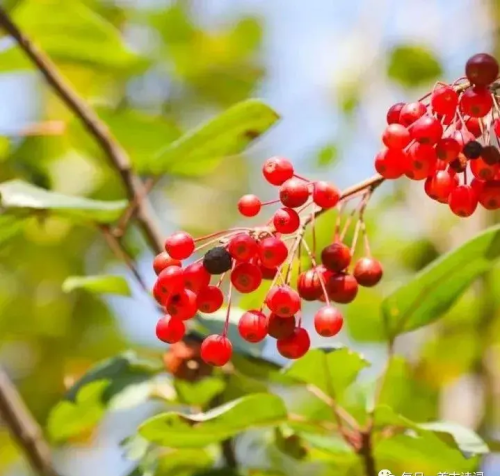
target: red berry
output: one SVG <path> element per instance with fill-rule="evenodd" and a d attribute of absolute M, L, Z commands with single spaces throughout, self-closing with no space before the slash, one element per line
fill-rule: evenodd
<path fill-rule="evenodd" d="M 342 328 L 344 320 L 342 315 L 339 310 L 333 307 L 329 306 L 324 306 L 318 310 L 314 316 L 314 324 L 316 332 L 320 335 L 324 337 L 332 337 L 338 334 Z"/>
<path fill-rule="evenodd" d="M 277 340 L 277 349 L 280 354 L 284 357 L 291 359 L 298 359 L 306 354 L 310 347 L 310 338 L 308 332 L 303 328 L 295 328 L 293 333 L 290 337 L 282 338 Z"/>
<path fill-rule="evenodd" d="M 467 77 L 472 84 L 483 86 L 487 86 L 494 82 L 499 73 L 499 65 L 495 58 L 488 54 L 484 53 L 480 53 L 473 56 L 467 61 L 465 71 Z"/>
<path fill-rule="evenodd" d="M 472 215 L 477 208 L 478 200 L 477 195 L 475 191 L 471 186 L 467 185 L 460 185 L 453 190 L 450 194 L 448 203 L 452 212 L 461 217 L 468 217 Z"/>
<path fill-rule="evenodd" d="M 232 345 L 228 338 L 224 336 L 215 334 L 207 337 L 203 342 L 200 349 L 201 357 L 206 363 L 215 366 L 223 366 L 230 360 L 232 353 Z"/>
<path fill-rule="evenodd" d="M 263 312 L 256 310 L 252 310 L 244 313 L 240 318 L 238 325 L 238 330 L 242 338 L 247 341 L 253 343 L 257 343 L 263 340 L 267 335 L 267 318 Z"/>
<path fill-rule="evenodd" d="M 500 180 L 495 180 L 493 181 L 485 182 L 478 196 L 479 203 L 486 209 L 491 210 L 495 210 L 500 209 Z"/>
<path fill-rule="evenodd" d="M 283 318 L 271 312 L 267 319 L 267 331 L 270 336 L 276 339 L 286 338 L 292 335 L 294 331 L 295 327 L 295 320 L 293 316 L 289 318 Z"/>
<path fill-rule="evenodd" d="M 297 178 L 292 178 L 283 183 L 280 189 L 280 199 L 283 204 L 287 207 L 292 208 L 296 208 L 304 205 L 307 201 L 310 195 L 308 183 L 304 181 Z"/>
<path fill-rule="evenodd" d="M 471 182 L 470 184 L 472 188 L 478 197 L 481 194 L 485 184 L 486 184 L 486 182 L 478 179 L 476 178 L 474 178 Z"/>
<path fill-rule="evenodd" d="M 459 185 L 459 181 L 457 175 L 447 170 L 439 170 L 426 179 L 424 187 L 428 196 L 442 203 L 447 203 L 449 195 L 453 189 Z"/>
<path fill-rule="evenodd" d="M 171 235 L 166 239 L 165 244 L 165 250 L 171 257 L 175 259 L 182 260 L 188 258 L 193 252 L 195 248 L 195 244 L 193 238 L 188 233 L 182 232 L 178 232 Z"/>
<path fill-rule="evenodd" d="M 264 267 L 261 263 L 260 260 L 256 260 L 254 264 L 258 266 L 261 271 L 262 275 L 262 279 L 267 281 L 271 280 L 272 281 L 275 277 L 278 271 L 278 267 L 268 268 Z"/>
<path fill-rule="evenodd" d="M 155 282 L 154 286 L 153 287 L 153 295 L 155 299 L 160 305 L 165 306 L 168 298 L 168 296 L 165 292 L 164 294 L 162 290 L 160 287 L 158 282 Z"/>
<path fill-rule="evenodd" d="M 400 124 L 394 123 L 387 126 L 382 136 L 382 140 L 385 145 L 390 149 L 403 149 L 408 146 L 411 140 L 410 133 L 407 128 Z"/>
<path fill-rule="evenodd" d="M 479 118 L 473 117 L 468 117 L 465 121 L 465 125 L 468 130 L 475 138 L 479 138 L 482 134 L 481 126 L 480 125 Z"/>
<path fill-rule="evenodd" d="M 185 268 L 183 272 L 184 278 L 184 284 L 186 288 L 196 293 L 203 289 L 207 287 L 210 283 L 211 276 L 205 268 L 202 262 L 196 262 L 189 265 Z"/>
<path fill-rule="evenodd" d="M 360 258 L 356 263 L 353 271 L 353 275 L 359 285 L 366 287 L 370 287 L 374 286 L 379 283 L 383 275 L 383 269 L 379 261 L 373 258 L 369 257 Z"/>
<path fill-rule="evenodd" d="M 197 306 L 198 310 L 204 313 L 211 313 L 215 312 L 220 309 L 223 303 L 224 299 L 222 291 L 218 287 L 214 286 L 208 286 L 200 291 L 196 298 Z"/>
<path fill-rule="evenodd" d="M 256 195 L 248 194 L 241 197 L 237 204 L 240 214 L 246 217 L 253 217 L 257 215 L 260 211 L 262 205 L 260 200 Z"/>
<path fill-rule="evenodd" d="M 472 87 L 464 91 L 460 99 L 460 106 L 463 113 L 473 117 L 484 117 L 489 113 L 493 105 L 492 95 L 488 89 L 479 87 Z"/>
<path fill-rule="evenodd" d="M 418 119 L 423 116 L 426 112 L 426 107 L 422 103 L 418 102 L 412 102 L 414 103 L 409 103 L 404 106 L 401 110 L 399 119 L 399 123 L 407 127 L 414 123 Z"/>
<path fill-rule="evenodd" d="M 178 293 L 171 296 L 167 302 L 167 312 L 173 317 L 178 318 L 182 320 L 186 320 L 190 319 L 195 316 L 198 309 L 197 306 L 197 297 L 195 293 L 187 289 L 185 289 Z"/>
<path fill-rule="evenodd" d="M 401 150 L 391 149 L 384 149 L 378 153 L 375 159 L 375 170 L 386 179 L 396 179 L 402 176 L 405 170 L 406 158 L 405 152 Z"/>
<path fill-rule="evenodd" d="M 340 196 L 340 191 L 332 184 L 328 182 L 322 181 L 316 181 L 313 186 L 313 200 L 315 204 L 324 209 L 328 209 L 336 206 L 339 200 Z"/>
<path fill-rule="evenodd" d="M 428 144 L 432 145 L 437 143 L 443 134 L 443 130 L 442 126 L 438 120 L 432 116 L 424 115 L 415 122 L 413 124 L 410 129 L 412 138 L 417 141 L 423 144 Z"/>
<path fill-rule="evenodd" d="M 459 144 L 460 146 L 460 150 L 462 150 L 465 145 L 476 138 L 467 130 L 461 129 L 463 130 L 456 130 L 452 133 L 451 137 L 456 140 Z"/>
<path fill-rule="evenodd" d="M 447 163 L 451 162 L 457 158 L 463 147 L 457 142 L 457 140 L 451 137 L 447 137 L 439 140 L 436 146 L 436 151 L 437 157 Z"/>
<path fill-rule="evenodd" d="M 256 290 L 260 285 L 262 281 L 262 274 L 259 267 L 251 263 L 239 263 L 232 271 L 230 277 L 233 285 L 240 293 L 250 293 Z"/>
<path fill-rule="evenodd" d="M 407 168 L 405 172 L 406 176 L 414 180 L 422 180 L 426 178 L 435 171 L 437 164 L 437 156 L 436 151 L 432 146 L 428 144 L 415 143 L 409 148 L 408 155 Z"/>
<path fill-rule="evenodd" d="M 156 335 L 158 339 L 166 343 L 172 344 L 180 341 L 184 337 L 185 331 L 185 326 L 182 320 L 167 314 L 157 321 L 156 330 Z"/>
<path fill-rule="evenodd" d="M 166 252 L 161 252 L 154 258 L 153 265 L 154 270 L 157 276 L 162 271 L 170 266 L 181 266 L 181 261 L 170 257 Z"/>
<path fill-rule="evenodd" d="M 399 102 L 401 103 L 397 103 L 390 107 L 387 113 L 386 119 L 388 124 L 400 123 L 399 122 L 401 109 L 405 106 L 405 103 Z"/>
<path fill-rule="evenodd" d="M 284 242 L 278 238 L 274 237 L 267 237 L 259 242 L 259 247 L 258 251 L 260 260 L 262 265 L 267 268 L 275 268 L 283 263 L 286 259 L 288 255 L 288 250 Z"/>
<path fill-rule="evenodd" d="M 284 182 L 293 177 L 294 173 L 294 168 L 290 161 L 284 158 L 280 157 L 274 157 L 269 159 L 265 162 L 262 170 L 265 178 L 270 184 L 278 186 L 283 184 Z"/>
<path fill-rule="evenodd" d="M 500 165 L 498 164 L 488 165 L 481 157 L 470 161 L 470 166 L 472 174 L 477 178 L 481 180 L 485 180 L 485 181 L 494 179 L 495 175 L 500 169 Z"/>
<path fill-rule="evenodd" d="M 297 292 L 287 285 L 283 285 L 270 290 L 270 298 L 265 300 L 271 311 L 281 317 L 286 318 L 294 316 L 300 309 L 301 305 L 300 297 Z"/>
<path fill-rule="evenodd" d="M 351 252 L 349 247 L 344 244 L 340 242 L 336 242 L 329 245 L 322 250 L 321 256 L 321 260 L 325 267 L 330 270 L 338 272 L 343 270 L 349 266 L 352 257 Z"/>
<path fill-rule="evenodd" d="M 431 96 L 431 104 L 433 111 L 444 116 L 449 115 L 454 115 L 458 104 L 458 94 L 451 86 L 447 85 L 443 85 L 436 88 L 433 92 Z"/>
<path fill-rule="evenodd" d="M 179 292 L 184 289 L 184 278 L 183 271 L 180 267 L 176 266 L 170 266 L 161 272 L 157 278 L 157 282 L 159 290 L 165 297 L 168 297 Z"/>
<path fill-rule="evenodd" d="M 319 299 L 323 293 L 319 274 L 316 268 L 314 268 L 307 271 L 303 272 L 299 275 L 297 285 L 297 289 L 299 296 L 303 299 L 307 301 L 314 301 Z"/>
<path fill-rule="evenodd" d="M 290 208 L 281 208 L 274 213 L 273 220 L 274 228 L 279 232 L 285 234 L 290 234 L 295 232 L 299 228 L 300 224 L 300 218 L 297 212 Z"/>
<path fill-rule="evenodd" d="M 327 282 L 326 286 L 329 298 L 338 303 L 346 304 L 354 300 L 358 291 L 358 284 L 356 279 L 351 275 L 343 273 L 331 275 Z"/>
<path fill-rule="evenodd" d="M 231 238 L 228 244 L 228 250 L 232 257 L 236 260 L 241 262 L 245 262 L 249 261 L 255 257 L 257 253 L 258 249 L 258 244 L 256 240 L 249 235 L 244 233 L 241 233 Z"/>
<path fill-rule="evenodd" d="M 500 119 L 498 118 L 497 118 L 492 122 L 494 132 L 497 137 L 500 137 Z"/>

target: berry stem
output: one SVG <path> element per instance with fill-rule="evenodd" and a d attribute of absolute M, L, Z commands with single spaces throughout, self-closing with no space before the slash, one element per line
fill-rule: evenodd
<path fill-rule="evenodd" d="M 320 282 L 325 299 L 326 304 L 329 306 L 330 302 L 328 294 L 326 288 L 326 284 L 324 281 L 322 274 L 316 271 L 317 265 L 315 258 L 312 254 L 310 249 L 309 248 L 305 239 L 301 240 L 304 246 L 313 266 L 313 269 L 315 269 L 315 274 L 317 275 Z"/>
<path fill-rule="evenodd" d="M 296 178 L 297 178 L 305 182 L 309 183 L 312 182 L 308 179 L 300 175 L 296 174 L 292 175 Z"/>
<path fill-rule="evenodd" d="M 286 261 L 288 262 L 288 266 L 287 271 L 285 277 L 285 284 L 289 284 L 289 282 L 293 265 L 293 261 L 304 235 L 307 228 L 307 224 L 311 222 L 306 220 L 301 226 L 295 235 L 295 239 L 290 249 L 290 251 Z"/>
<path fill-rule="evenodd" d="M 251 231 L 254 229 L 247 227 L 236 227 L 238 228 L 233 228 L 226 230 L 224 230 L 213 233 L 199 237 L 194 239 L 194 242 L 199 242 L 208 239 L 216 237 L 220 237 L 220 235 L 228 234 L 232 232 Z"/>
<path fill-rule="evenodd" d="M 228 332 L 229 326 L 229 321 L 231 308 L 232 300 L 232 293 L 233 287 L 232 282 L 230 279 L 227 297 L 228 304 L 227 305 L 227 309 L 225 321 L 223 331 L 223 336 L 226 337 Z M 235 266 L 234 262 L 231 271 L 233 271 Z"/>
<path fill-rule="evenodd" d="M 272 204 L 279 203 L 280 201 L 280 199 L 274 199 L 276 200 L 271 200 L 264 202 L 261 203 L 261 206 L 271 205 Z"/>

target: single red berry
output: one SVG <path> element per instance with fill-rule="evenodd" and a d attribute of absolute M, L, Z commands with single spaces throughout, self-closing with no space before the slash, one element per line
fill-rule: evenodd
<path fill-rule="evenodd" d="M 467 185 L 460 185 L 453 190 L 450 194 L 448 203 L 453 213 L 461 217 L 468 217 L 472 215 L 476 209 L 478 203 L 478 199 L 477 195 L 475 191 L 471 186 Z"/>
<path fill-rule="evenodd" d="M 195 293 L 187 289 L 185 289 L 180 292 L 171 296 L 167 302 L 167 312 L 173 317 L 178 318 L 182 320 L 186 320 L 190 319 L 195 316 L 198 309 L 197 306 L 197 297 Z"/>
<path fill-rule="evenodd" d="M 324 181 L 316 181 L 313 186 L 313 200 L 315 204 L 324 209 L 329 209 L 336 206 L 340 198 L 340 191 L 332 184 L 328 182 Z"/>
<path fill-rule="evenodd" d="M 162 291 L 161 287 L 160 287 L 158 282 L 155 282 L 154 286 L 153 287 L 153 295 L 158 304 L 165 306 L 168 298 L 168 295 Z"/>
<path fill-rule="evenodd" d="M 241 262 L 245 262 L 249 261 L 255 257 L 258 251 L 258 244 L 256 240 L 252 237 L 245 233 L 241 233 L 231 238 L 228 244 L 228 250 L 231 256 L 236 260 Z"/>
<path fill-rule="evenodd" d="M 306 354 L 310 347 L 310 338 L 308 332 L 303 328 L 295 328 L 293 333 L 290 337 L 282 338 L 277 340 L 277 350 L 283 357 L 291 359 L 298 359 Z"/>
<path fill-rule="evenodd" d="M 159 290 L 166 298 L 181 291 L 184 289 L 184 278 L 183 271 L 180 267 L 176 266 L 170 266 L 161 272 L 157 278 L 157 282 Z"/>
<path fill-rule="evenodd" d="M 323 337 L 332 337 L 338 334 L 342 328 L 344 320 L 341 312 L 337 309 L 331 306 L 324 306 L 318 310 L 314 316 L 314 324 L 316 332 Z"/>
<path fill-rule="evenodd" d="M 399 123 L 407 127 L 414 123 L 418 119 L 423 116 L 426 112 L 426 106 L 419 102 L 413 102 L 405 105 L 401 110 L 399 119 Z"/>
<path fill-rule="evenodd" d="M 433 92 L 431 96 L 431 104 L 433 111 L 438 114 L 446 116 L 450 115 L 454 115 L 458 104 L 458 94 L 451 86 L 447 85 L 443 85 L 437 87 Z"/>
<path fill-rule="evenodd" d="M 401 102 L 399 102 L 390 107 L 387 113 L 386 119 L 388 124 L 400 123 L 399 122 L 401 109 L 405 106 L 405 103 Z"/>
<path fill-rule="evenodd" d="M 276 211 L 273 217 L 273 221 L 274 227 L 278 232 L 285 234 L 290 234 L 295 232 L 299 228 L 300 224 L 300 218 L 297 212 L 293 209 L 284 207 Z"/>
<path fill-rule="evenodd" d="M 286 318 L 293 316 L 301 309 L 301 302 L 300 297 L 296 291 L 287 285 L 283 285 L 270 290 L 269 294 L 271 295 L 269 299 L 265 299 L 270 310 L 281 317 Z"/>
<path fill-rule="evenodd" d="M 424 186 L 426 194 L 430 197 L 442 203 L 447 203 L 449 195 L 453 189 L 459 185 L 459 180 L 457 176 L 453 171 L 443 170 L 439 170 L 427 178 Z"/>
<path fill-rule="evenodd" d="M 443 133 L 443 128 L 439 121 L 435 117 L 427 115 L 424 115 L 416 121 L 413 124 L 410 129 L 411 133 L 411 137 L 418 142 L 424 144 L 428 144 L 433 145 L 437 143 L 441 137 Z"/>
<path fill-rule="evenodd" d="M 163 342 L 171 344 L 178 342 L 184 337 L 185 331 L 185 326 L 182 320 L 167 314 L 157 321 L 156 330 L 156 334 L 157 338 Z"/>
<path fill-rule="evenodd" d="M 351 274 L 339 273 L 331 276 L 327 281 L 326 286 L 329 298 L 338 303 L 346 304 L 354 300 L 358 291 L 358 284 L 356 279 Z"/>
<path fill-rule="evenodd" d="M 467 61 L 465 69 L 466 75 L 469 81 L 473 84 L 481 86 L 488 86 L 498 77 L 499 71 L 499 67 L 498 63 L 494 57 L 485 53 L 481 53 L 473 56 Z"/>
<path fill-rule="evenodd" d="M 296 208 L 304 205 L 307 201 L 310 195 L 308 183 L 300 179 L 296 178 L 292 178 L 284 182 L 280 189 L 280 199 L 284 206 L 291 208 Z"/>
<path fill-rule="evenodd" d="M 413 180 L 422 180 L 426 178 L 435 171 L 437 164 L 437 153 L 433 146 L 427 144 L 415 143 L 409 148 L 408 155 L 407 168 L 405 172 L 405 175 Z"/>
<path fill-rule="evenodd" d="M 166 239 L 165 244 L 165 250 L 171 257 L 175 259 L 182 260 L 188 258 L 193 252 L 195 248 L 195 244 L 193 238 L 188 233 L 182 232 L 178 232 L 171 235 Z"/>
<path fill-rule="evenodd" d="M 500 209 L 500 180 L 492 180 L 494 181 L 485 182 L 478 196 L 479 203 L 487 210 L 495 210 Z"/>
<path fill-rule="evenodd" d="M 238 324 L 238 330 L 242 338 L 247 341 L 253 343 L 257 343 L 263 340 L 267 335 L 267 317 L 261 311 L 255 310 L 251 310 L 244 313 L 240 318 Z"/>
<path fill-rule="evenodd" d="M 208 364 L 215 366 L 224 366 L 230 359 L 232 355 L 232 345 L 227 337 L 214 334 L 206 337 L 201 346 L 201 358 Z"/>
<path fill-rule="evenodd" d="M 436 153 L 438 158 L 443 161 L 447 163 L 451 162 L 457 158 L 462 149 L 461 145 L 457 141 L 457 140 L 451 137 L 447 137 L 439 140 L 436 146 Z"/>
<path fill-rule="evenodd" d="M 407 128 L 398 123 L 388 124 L 382 136 L 382 140 L 386 147 L 390 149 L 403 149 L 408 146 L 411 140 L 411 135 Z"/>
<path fill-rule="evenodd" d="M 274 237 L 266 237 L 259 242 L 259 247 L 258 251 L 261 265 L 267 268 L 275 268 L 283 263 L 286 259 L 288 255 L 288 250 L 285 244 L 281 239 Z"/>
<path fill-rule="evenodd" d="M 486 182 L 478 179 L 476 178 L 475 178 L 471 181 L 470 185 L 478 197 L 481 195 L 483 189 Z"/>
<path fill-rule="evenodd" d="M 205 268 L 202 262 L 196 262 L 186 266 L 183 272 L 184 280 L 184 284 L 186 288 L 196 293 L 207 287 L 210 283 L 211 276 Z"/>
<path fill-rule="evenodd" d="M 460 98 L 460 106 L 463 113 L 473 117 L 484 117 L 489 113 L 493 106 L 493 102 L 491 93 L 488 89 L 475 86 L 469 88 L 463 92 Z"/>
<path fill-rule="evenodd" d="M 208 286 L 201 290 L 198 294 L 196 299 L 197 305 L 198 310 L 204 313 L 211 313 L 215 312 L 220 309 L 223 303 L 224 299 L 223 293 L 218 287 L 214 286 Z"/>
<path fill-rule="evenodd" d="M 493 180 L 496 174 L 500 169 L 500 165 L 498 164 L 489 165 L 481 158 L 470 161 L 470 166 L 472 174 L 477 178 L 481 180 Z"/>
<path fill-rule="evenodd" d="M 286 338 L 292 335 L 294 331 L 295 327 L 295 319 L 293 316 L 289 318 L 284 318 L 277 315 L 271 312 L 267 319 L 267 331 L 270 336 L 276 339 Z"/>
<path fill-rule="evenodd" d="M 389 149 L 384 149 L 378 153 L 375 159 L 375 170 L 386 179 L 396 179 L 402 176 L 405 170 L 406 158 L 406 154 L 403 150 Z"/>
<path fill-rule="evenodd" d="M 271 184 L 277 186 L 281 185 L 287 180 L 292 178 L 294 174 L 294 170 L 293 166 L 290 161 L 285 158 L 281 157 L 273 157 L 265 161 L 262 169 L 265 179 Z"/>
<path fill-rule="evenodd" d="M 254 264 L 258 266 L 261 271 L 262 275 L 262 279 L 267 281 L 271 280 L 272 281 L 275 277 L 278 271 L 278 267 L 268 268 L 264 267 L 260 261 L 261 260 L 254 260 Z"/>
<path fill-rule="evenodd" d="M 479 138 L 482 134 L 482 132 L 479 118 L 473 117 L 468 117 L 465 121 L 465 125 L 468 130 L 475 138 Z"/>
<path fill-rule="evenodd" d="M 313 301 L 318 300 L 323 293 L 319 272 L 314 268 L 307 271 L 301 273 L 298 278 L 297 285 L 297 289 L 299 296 L 303 299 L 307 301 Z"/>
<path fill-rule="evenodd" d="M 252 217 L 256 216 L 260 212 L 262 204 L 259 198 L 256 195 L 249 194 L 242 196 L 239 200 L 237 205 L 239 210 L 240 214 L 246 217 Z"/>
<path fill-rule="evenodd" d="M 370 287 L 374 286 L 379 283 L 383 275 L 383 269 L 379 261 L 373 258 L 369 257 L 360 258 L 356 263 L 353 271 L 353 275 L 359 285 L 366 287 Z"/>
<path fill-rule="evenodd" d="M 161 252 L 154 258 L 153 265 L 154 270 L 157 276 L 162 271 L 170 266 L 180 266 L 182 265 L 180 260 L 171 257 L 165 252 Z"/>
<path fill-rule="evenodd" d="M 240 293 L 250 293 L 256 290 L 260 285 L 262 281 L 262 274 L 259 267 L 251 263 L 239 263 L 232 271 L 230 277 L 233 285 Z"/>
<path fill-rule="evenodd" d="M 329 245 L 322 250 L 321 256 L 321 260 L 324 266 L 329 270 L 338 272 L 342 271 L 348 267 L 351 261 L 352 256 L 351 253 L 350 248 L 343 243 L 339 242 L 336 242 Z"/>

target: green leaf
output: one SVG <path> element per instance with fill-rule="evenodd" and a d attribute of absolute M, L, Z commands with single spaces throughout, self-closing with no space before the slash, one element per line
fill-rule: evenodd
<path fill-rule="evenodd" d="M 182 136 L 157 153 L 150 163 L 148 169 L 153 173 L 159 175 L 165 173 L 184 175 L 201 175 L 206 173 L 219 163 L 223 157 L 240 153 L 253 141 L 259 137 L 273 125 L 280 117 L 277 113 L 260 100 L 252 99 L 238 103 L 221 114 Z"/>
<path fill-rule="evenodd" d="M 206 451 L 199 449 L 182 449 L 180 450 L 173 450 L 161 455 L 158 461 L 157 476 L 172 475 L 180 476 L 185 474 L 186 476 L 195 474 L 192 471 L 208 468 L 213 465 L 214 459 L 212 455 Z"/>
<path fill-rule="evenodd" d="M 496 260 L 500 255 L 500 226 L 498 225 L 485 231 L 456 249 L 435 261 L 420 272 L 408 283 L 398 289 L 384 300 L 382 306 L 388 335 L 393 337 L 399 334 L 417 329 L 435 321 L 447 311 L 476 278 L 483 274 L 494 266 Z"/>
<path fill-rule="evenodd" d="M 178 379 L 174 383 L 174 387 L 181 402 L 190 405 L 203 406 L 211 401 L 214 397 L 222 392 L 226 385 L 222 379 L 214 377 L 208 377 L 196 382 L 190 382 Z"/>
<path fill-rule="evenodd" d="M 140 359 L 132 352 L 128 352 L 119 356 L 106 360 L 91 370 L 69 389 L 63 400 L 52 409 L 48 421 L 48 429 L 51 439 L 55 441 L 63 441 L 93 427 L 103 416 L 107 408 L 116 409 L 130 408 L 146 401 L 150 394 L 150 388 L 156 375 L 163 370 L 163 366 L 159 362 Z"/>
<path fill-rule="evenodd" d="M 102 201 L 65 195 L 40 188 L 19 180 L 5 182 L 0 184 L 0 205 L 7 210 L 17 211 L 15 210 L 49 211 L 64 216 L 75 219 L 82 219 L 104 223 L 109 223 L 118 219 L 121 215 L 127 205 L 127 200 L 115 201 Z"/>
<path fill-rule="evenodd" d="M 22 230 L 24 224 L 23 220 L 19 217 L 4 214 L 0 216 L 0 246 L 7 242 L 19 234 Z"/>
<path fill-rule="evenodd" d="M 174 448 L 197 448 L 222 441 L 237 434 L 254 428 L 274 426 L 284 422 L 287 416 L 287 412 L 284 403 L 278 396 L 270 394 L 253 394 L 231 402 L 204 413 L 190 415 L 173 412 L 168 412 L 149 419 L 140 426 L 139 431 L 142 436 L 153 443 Z"/>
<path fill-rule="evenodd" d="M 325 167 L 331 165 L 337 161 L 338 157 L 338 147 L 334 144 L 327 144 L 322 147 L 317 153 L 317 164 L 322 167 Z"/>
<path fill-rule="evenodd" d="M 102 276 L 81 276 L 83 277 L 76 276 L 68 277 L 64 282 L 62 286 L 63 291 L 68 293 L 76 289 L 83 289 L 90 292 L 100 294 L 113 294 L 125 296 L 130 296 L 131 294 L 127 281 L 121 276 L 104 275 Z"/>
<path fill-rule="evenodd" d="M 28 37 L 34 38 L 43 50 L 55 60 L 84 64 L 110 69 L 128 69 L 140 67 L 143 62 L 136 53 L 132 52 L 125 44 L 118 30 L 104 19 L 78 0 L 45 0 L 41 2 L 37 0 L 25 0 L 13 12 L 14 21 Z M 25 69 L 32 65 L 17 47 L 6 50 L 0 57 L 1 70 Z"/>
<path fill-rule="evenodd" d="M 387 75 L 394 81 L 406 87 L 416 87 L 433 81 L 439 78 L 443 74 L 442 67 L 432 51 L 423 46 L 413 45 L 398 45 L 389 52 L 388 66 Z"/>

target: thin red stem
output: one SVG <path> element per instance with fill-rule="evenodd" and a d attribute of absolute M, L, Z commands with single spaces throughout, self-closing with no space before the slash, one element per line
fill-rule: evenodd
<path fill-rule="evenodd" d="M 309 248 L 306 241 L 302 238 L 302 242 L 310 259 L 313 266 L 314 271 L 318 277 L 322 290 L 324 294 L 325 300 L 327 305 L 330 305 L 330 302 L 328 294 L 326 288 L 326 284 L 324 281 L 322 274 L 317 272 L 317 265 L 316 261 Z"/>

